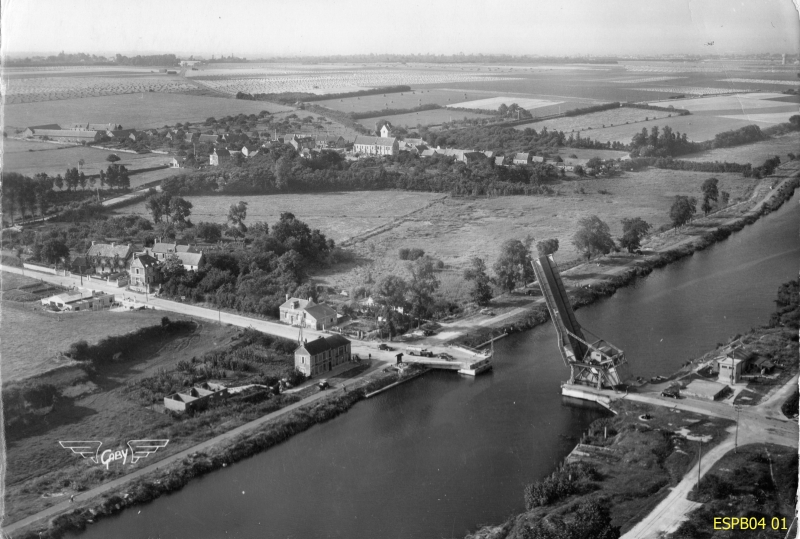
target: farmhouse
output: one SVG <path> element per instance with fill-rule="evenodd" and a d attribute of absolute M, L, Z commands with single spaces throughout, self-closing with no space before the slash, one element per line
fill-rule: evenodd
<path fill-rule="evenodd" d="M 92 244 L 86 254 L 87 258 L 91 263 L 96 273 L 111 273 L 129 269 L 133 254 L 133 250 L 130 244 L 118 245 L 113 242 L 109 244 L 92 241 Z"/>
<path fill-rule="evenodd" d="M 170 162 L 170 168 L 182 168 L 184 167 L 186 158 L 182 158 L 173 157 Z"/>
<path fill-rule="evenodd" d="M 201 134 L 198 138 L 197 143 L 211 143 L 215 144 L 219 142 L 220 136 L 215 134 Z"/>
<path fill-rule="evenodd" d="M 295 350 L 295 368 L 299 370 L 308 376 L 325 373 L 337 366 L 351 360 L 351 342 L 340 334 L 327 337 L 305 342 Z"/>
<path fill-rule="evenodd" d="M 229 396 L 227 388 L 223 385 L 210 382 L 206 382 L 200 385 L 195 386 L 187 392 L 181 392 L 172 394 L 164 397 L 164 405 L 166 409 L 181 412 L 200 410 L 205 409 L 211 404 L 227 398 Z"/>
<path fill-rule="evenodd" d="M 153 257 L 143 253 L 136 253 L 130 267 L 130 285 L 136 287 L 150 287 L 160 281 L 160 273 L 158 269 L 158 261 Z"/>
<path fill-rule="evenodd" d="M 333 326 L 336 324 L 337 316 L 337 311 L 326 305 L 315 304 L 308 306 L 304 309 L 305 317 L 305 327 L 307 327 L 319 330 L 324 330 Z"/>
<path fill-rule="evenodd" d="M 215 149 L 213 153 L 209 155 L 209 164 L 212 166 L 218 166 L 222 163 L 231 160 L 231 152 L 225 149 Z"/>
<path fill-rule="evenodd" d="M 136 130 L 130 129 L 122 129 L 118 130 L 106 130 L 105 135 L 112 139 L 117 140 L 121 140 L 129 137 Z"/>
<path fill-rule="evenodd" d="M 513 159 L 513 164 L 518 165 L 526 165 L 531 164 L 532 160 L 532 156 L 528 151 L 523 153 L 516 153 Z"/>
<path fill-rule="evenodd" d="M 114 301 L 114 296 L 103 292 L 84 289 L 80 289 L 41 299 L 41 305 L 57 308 L 63 311 L 81 311 L 98 310 L 110 307 Z"/>
<path fill-rule="evenodd" d="M 496 166 L 504 166 L 505 157 L 503 156 L 498 156 L 494 158 L 494 162 Z"/>
<path fill-rule="evenodd" d="M 203 252 L 190 245 L 180 245 L 176 243 L 166 243 L 157 238 L 152 248 L 144 248 L 143 253 L 149 255 L 159 262 L 165 261 L 169 256 L 174 254 L 183 265 L 187 271 L 197 271 L 203 259 Z"/>
<path fill-rule="evenodd" d="M 346 144 L 346 140 L 342 136 L 330 135 L 321 135 L 316 137 L 315 142 L 316 149 L 337 148 L 344 148 Z"/>
<path fill-rule="evenodd" d="M 303 324 L 305 314 L 304 312 L 307 306 L 311 305 L 315 305 L 311 299 L 305 300 L 298 298 L 289 298 L 287 294 L 286 300 L 279 308 L 279 320 L 283 323 L 295 326 L 298 326 Z"/>
<path fill-rule="evenodd" d="M 397 155 L 399 151 L 399 145 L 396 138 L 364 136 L 360 135 L 356 137 L 353 146 L 353 152 L 371 155 Z"/>
<path fill-rule="evenodd" d="M 244 156 L 248 158 L 255 156 L 260 150 L 260 146 L 256 144 L 247 144 L 243 146 L 241 151 Z"/>

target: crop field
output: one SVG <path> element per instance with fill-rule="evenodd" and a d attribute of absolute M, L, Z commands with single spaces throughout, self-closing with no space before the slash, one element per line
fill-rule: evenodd
<path fill-rule="evenodd" d="M 120 124 L 125 128 L 154 128 L 177 123 L 202 121 L 211 116 L 217 117 L 242 113 L 247 114 L 258 114 L 262 109 L 272 113 L 290 110 L 292 108 L 272 103 L 190 95 L 147 92 L 147 93 L 97 97 L 33 103 L 11 104 L 4 106 L 5 122 L 7 132 L 11 128 L 23 129 L 27 126 L 54 123 L 58 124 L 81 123 L 113 123 Z"/>
<path fill-rule="evenodd" d="M 134 75 L 117 77 L 106 76 L 100 77 L 68 76 L 49 77 L 11 78 L 7 80 L 6 103 L 11 104 L 70 99 L 112 95 L 148 92 L 180 92 L 197 89 L 196 86 L 176 76 L 163 75 L 143 76 Z"/>
<path fill-rule="evenodd" d="M 785 94 L 775 93 L 759 93 L 745 93 L 733 95 L 705 97 L 700 98 L 649 102 L 650 105 L 665 107 L 672 104 L 675 108 L 686 109 L 693 113 L 733 110 L 737 110 L 741 112 L 748 110 L 754 110 L 773 107 L 785 106 L 784 102 L 773 100 L 779 98 L 785 98 Z"/>
<path fill-rule="evenodd" d="M 520 107 L 527 110 L 536 109 L 560 104 L 563 102 L 528 98 L 517 98 L 505 96 L 499 96 L 497 97 L 488 98 L 472 101 L 468 101 L 447 105 L 451 107 L 484 110 L 497 110 L 503 104 L 509 105 L 515 103 Z"/>
<path fill-rule="evenodd" d="M 491 118 L 491 116 L 485 114 L 461 111 L 462 110 L 435 109 L 431 110 L 404 114 L 382 116 L 358 120 L 358 123 L 370 129 L 375 129 L 376 120 L 387 120 L 394 126 L 402 126 L 408 128 L 415 128 L 417 125 L 426 126 L 436 125 L 451 121 L 476 118 Z"/>
<path fill-rule="evenodd" d="M 352 237 L 386 225 L 411 213 L 420 210 L 445 197 L 443 194 L 399 191 L 365 191 L 299 195 L 213 196 L 189 196 L 185 198 L 193 203 L 191 218 L 194 223 L 202 221 L 225 223 L 230 206 L 243 200 L 248 203 L 246 224 L 265 222 L 271 225 L 278 220 L 282 212 L 291 212 L 299 219 L 305 222 L 313 229 L 317 228 L 338 243 Z M 119 209 L 116 213 L 121 214 L 149 215 L 143 203 Z"/>
<path fill-rule="evenodd" d="M 725 115 L 720 117 L 737 120 L 741 120 L 753 123 L 753 122 L 763 124 L 776 124 L 788 122 L 790 117 L 795 115 L 800 114 L 800 110 L 790 110 L 792 111 L 765 113 L 751 114 Z"/>
<path fill-rule="evenodd" d="M 800 133 L 795 132 L 768 140 L 729 148 L 720 148 L 694 154 L 685 155 L 678 158 L 682 160 L 697 161 L 749 163 L 759 167 L 766 159 L 778 155 L 784 163 L 788 158 L 788 153 L 798 154 L 800 150 Z"/>
<path fill-rule="evenodd" d="M 354 91 L 379 87 L 405 84 L 414 85 L 503 80 L 508 78 L 480 73 L 470 73 L 410 71 L 385 70 L 368 72 L 329 74 L 307 74 L 303 75 L 252 77 L 242 78 L 194 79 L 197 83 L 216 91 L 233 95 L 238 92 L 259 93 L 303 92 L 319 94 Z"/>
<path fill-rule="evenodd" d="M 447 105 L 460 101 L 470 99 L 479 99 L 486 96 L 482 93 L 460 90 L 438 89 L 414 89 L 410 92 L 393 93 L 319 101 L 314 103 L 328 108 L 344 112 L 366 112 L 387 109 L 407 109 L 429 104 Z"/>
<path fill-rule="evenodd" d="M 538 131 L 545 127 L 550 131 L 556 130 L 567 133 L 622 125 L 669 117 L 671 113 L 659 111 L 621 107 L 609 110 L 572 117 L 565 117 L 553 119 L 516 126 L 514 128 L 523 130 L 527 128 L 532 128 Z"/>
<path fill-rule="evenodd" d="M 116 163 L 124 166 L 130 170 L 153 167 L 166 164 L 170 161 L 170 156 L 158 154 L 136 154 L 103 150 L 81 146 L 63 145 L 45 142 L 26 141 L 14 139 L 4 139 L 3 170 L 17 172 L 31 177 L 38 173 L 44 172 L 51 176 L 59 174 L 63 176 L 68 168 L 79 168 L 86 174 L 98 174 L 101 169 L 106 170 L 110 163 L 105 160 L 109 154 L 115 153 L 122 159 Z M 131 176 L 132 185 L 137 178 L 148 175 L 144 174 Z M 84 165 L 80 167 L 79 162 L 80 158 L 84 160 Z"/>
<path fill-rule="evenodd" d="M 725 118 L 706 115 L 689 115 L 642 122 L 632 125 L 625 125 L 589 130 L 582 136 L 603 142 L 612 141 L 630 142 L 633 136 L 644 128 L 650 131 L 653 126 L 657 126 L 661 129 L 665 126 L 670 126 L 672 130 L 687 134 L 688 139 L 697 142 L 713 139 L 717 133 L 740 128 L 754 123 L 739 119 Z"/>
<path fill-rule="evenodd" d="M 749 83 L 762 84 L 774 85 L 783 86 L 800 86 L 800 81 L 792 80 L 761 79 L 733 78 L 729 78 L 720 80 L 720 82 L 725 82 L 744 83 L 751 84 Z"/>
<path fill-rule="evenodd" d="M 730 192 L 732 202 L 738 198 L 748 196 L 750 190 L 759 180 L 744 178 L 739 174 L 717 174 L 650 169 L 637 173 L 626 173 L 622 177 L 562 182 L 558 187 L 564 196 L 546 197 L 448 198 L 409 217 L 353 246 L 362 264 L 331 269 L 316 277 L 324 283 L 346 289 L 365 285 L 368 276 L 377 282 L 384 275 L 392 273 L 409 276 L 405 264 L 398 259 L 398 249 L 418 247 L 445 263 L 445 269 L 440 275 L 443 290 L 447 289 L 452 298 L 465 299 L 468 287 L 460 277 L 472 257 L 482 257 L 490 268 L 497 259 L 502 243 L 508 239 L 523 239 L 530 234 L 538 239 L 557 238 L 561 244 L 556 258 L 563 261 L 577 258 L 578 254 L 571 242 L 580 218 L 596 215 L 609 224 L 613 237 L 621 236 L 621 219 L 628 217 L 642 217 L 656 228 L 669 222 L 668 211 L 676 194 L 699 196 L 701 182 L 713 176 L 720 180 L 720 189 Z M 587 194 L 575 194 L 575 190 L 582 187 Z M 598 190 L 606 190 L 612 194 L 599 194 Z"/>

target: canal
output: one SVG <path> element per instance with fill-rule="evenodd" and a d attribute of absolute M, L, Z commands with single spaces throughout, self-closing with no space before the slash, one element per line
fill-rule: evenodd
<path fill-rule="evenodd" d="M 265 537 L 298 538 L 422 538 L 459 537 L 480 525 L 498 523 L 523 509 L 523 485 L 548 475 L 573 447 L 584 429 L 603 413 L 594 408 L 566 405 L 559 394 L 559 383 L 568 376 L 556 348 L 556 335 L 550 323 L 497 342 L 494 372 L 473 379 L 436 371 L 361 403 L 342 416 L 315 427 L 266 452 L 193 481 L 181 491 L 89 526 L 80 538 L 242 538 Z M 800 265 L 800 213 L 797 208 L 800 196 L 796 195 L 779 210 L 704 251 L 657 271 L 610 297 L 576 313 L 581 324 L 624 349 L 636 376 L 669 375 L 689 358 L 704 353 L 730 336 L 767 321 L 778 285 L 797 276 Z"/>

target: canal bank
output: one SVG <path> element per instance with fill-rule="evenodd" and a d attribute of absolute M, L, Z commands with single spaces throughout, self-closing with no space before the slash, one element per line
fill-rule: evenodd
<path fill-rule="evenodd" d="M 251 498 L 237 498 L 235 486 L 250 477 L 266 477 L 281 493 L 249 484 L 245 492 L 267 502 L 271 522 L 281 521 L 279 531 L 317 537 L 333 521 L 349 537 L 394 536 L 392 530 L 408 531 L 408 535 L 450 532 L 441 523 L 451 516 L 451 527 L 463 533 L 482 521 L 497 521 L 521 502 L 522 481 L 545 475 L 574 447 L 574 442 L 598 414 L 588 410 L 562 407 L 557 395 L 563 372 L 552 335 L 543 329 L 498 341 L 495 373 L 468 380 L 436 372 L 376 397 L 374 406 L 352 408 L 349 413 L 322 424 L 262 454 L 222 473 L 212 471 L 209 475 L 225 484 L 218 489 L 203 478 L 191 482 L 181 493 L 165 498 L 167 511 L 152 513 L 158 502 L 145 506 L 154 523 L 150 531 L 171 530 L 166 536 L 182 537 L 202 533 L 187 517 L 193 513 L 213 515 L 222 509 L 202 497 L 204 487 L 250 506 Z M 322 511 L 325 521 L 288 508 L 301 503 L 313 493 L 301 485 L 309 482 L 334 500 L 333 513 Z M 236 522 L 223 519 L 222 524 L 236 528 L 243 537 L 260 529 L 245 524 L 260 508 L 245 513 L 218 499 Z M 120 518 L 128 525 L 139 526 L 125 514 L 93 524 L 87 536 L 123 536 L 119 528 L 104 527 Z M 354 514 L 358 522 L 341 523 L 335 515 Z M 536 371 L 529 370 L 530 350 L 537 350 Z M 409 481 L 422 486 L 422 492 L 410 498 Z M 384 509 L 373 509 L 370 516 L 363 511 L 375 501 Z M 403 459 L 394 454 L 396 445 L 407 448 Z M 398 515 L 387 514 L 387 508 L 405 507 Z M 356 471 L 365 469 L 375 486 Z M 420 444 L 419 436 L 427 436 L 431 444 Z M 462 492 L 457 508 L 451 497 Z M 407 521 L 409 512 L 416 516 L 413 526 Z M 542 433 L 547 428 L 546 441 L 531 432 Z M 396 494 L 391 493 L 393 482 L 401 486 Z M 343 491 L 350 488 L 358 502 Z M 349 424 L 344 439 L 340 429 Z M 231 475 L 240 466 L 247 471 Z M 445 491 L 436 486 L 444 479 Z M 478 481 L 462 480 L 462 474 Z M 443 510 L 430 511 L 439 504 Z M 171 529 L 171 520 L 180 523 Z M 529 450 L 538 444 L 540 451 Z"/>

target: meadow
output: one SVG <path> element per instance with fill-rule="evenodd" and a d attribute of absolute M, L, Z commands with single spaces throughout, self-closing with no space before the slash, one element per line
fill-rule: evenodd
<path fill-rule="evenodd" d="M 669 222 L 668 211 L 676 194 L 699 196 L 701 183 L 713 175 L 720 180 L 720 189 L 730 192 L 732 202 L 741 197 L 746 197 L 757 180 L 743 177 L 738 174 L 717 174 L 649 169 L 615 178 L 564 181 L 557 186 L 562 196 L 540 197 L 455 198 L 426 193 L 376 192 L 240 197 L 189 197 L 202 216 L 193 213 L 192 221 L 209 220 L 223 222 L 229 205 L 241 199 L 249 201 L 251 208 L 264 208 L 257 217 L 248 214 L 248 223 L 263 220 L 273 222 L 281 211 L 292 211 L 299 218 L 341 243 L 344 238 L 352 238 L 346 247 L 354 251 L 359 262 L 338 266 L 315 275 L 315 281 L 348 290 L 391 273 L 410 276 L 405 264 L 398 259 L 398 249 L 418 247 L 446 264 L 440 274 L 442 292 L 451 299 L 465 299 L 468 288 L 461 276 L 473 256 L 482 257 L 490 267 L 497 259 L 502 243 L 508 239 L 523 239 L 530 234 L 537 239 L 558 238 L 561 244 L 557 257 L 561 261 L 577 258 L 578 254 L 571 242 L 580 218 L 595 214 L 608 223 L 615 238 L 621 236 L 621 218 L 642 217 L 656 228 Z M 358 207 L 360 212 L 349 217 L 347 210 Z M 143 205 L 125 209 L 137 209 L 139 214 L 144 214 Z M 594 152 L 587 150 L 580 158 L 591 157 Z M 215 207 L 214 215 L 205 214 L 208 207 Z M 363 203 L 368 196 L 369 206 Z"/>
<path fill-rule="evenodd" d="M 532 128 L 540 132 L 545 127 L 550 131 L 561 131 L 568 133 L 593 129 L 630 124 L 669 117 L 671 114 L 667 112 L 622 107 L 578 116 L 557 118 L 516 126 L 515 129 L 523 130 L 527 128 Z"/>
<path fill-rule="evenodd" d="M 3 337 L 0 343 L 0 353 L 4 382 L 29 378 L 64 365 L 66 361 L 57 359 L 58 353 L 66 351 L 71 343 L 83 338 L 91 343 L 110 335 L 119 334 L 159 323 L 163 314 L 153 310 L 129 312 L 108 312 L 51 313 L 30 302 L 4 301 L 1 305 L 3 315 L 0 319 L 0 331 Z M 39 283 L 35 279 L 2 273 L 2 286 L 4 294 L 19 287 Z M 32 344 L 33 333 L 48 337 L 36 341 L 36 346 Z"/>
<path fill-rule="evenodd" d="M 16 172 L 29 176 L 44 172 L 51 176 L 59 174 L 63 176 L 68 168 L 79 168 L 87 175 L 98 174 L 101 169 L 105 170 L 111 164 L 105 159 L 113 152 L 120 157 L 118 164 L 123 165 L 129 170 L 153 167 L 168 164 L 171 156 L 160 154 L 137 154 L 104 150 L 81 146 L 56 144 L 56 143 L 9 139 L 5 139 L 3 147 L 3 170 Z M 148 173 L 131 176 L 132 187 L 135 181 L 139 184 L 144 183 L 140 178 L 148 175 Z M 81 158 L 85 161 L 83 166 L 78 165 Z"/>
<path fill-rule="evenodd" d="M 725 148 L 719 148 L 703 152 L 681 156 L 680 160 L 707 162 L 712 161 L 743 163 L 750 163 L 757 167 L 767 159 L 777 155 L 781 158 L 782 162 L 788 160 L 788 153 L 800 154 L 800 133 L 795 132 L 782 136 L 750 144 Z"/>
<path fill-rule="evenodd" d="M 195 224 L 202 221 L 226 223 L 229 207 L 241 201 L 248 202 L 246 225 L 257 222 L 267 222 L 270 226 L 279 219 L 281 213 L 290 212 L 313 228 L 319 228 L 325 235 L 338 243 L 401 219 L 446 197 L 442 194 L 398 191 L 364 191 L 360 192 L 337 192 L 321 194 L 311 194 L 236 196 L 185 196 L 193 205 L 191 219 Z M 114 213 L 149 216 L 143 202 L 118 210 Z"/>
<path fill-rule="evenodd" d="M 4 106 L 5 128 L 9 133 L 12 128 L 23 129 L 28 126 L 54 123 L 59 124 L 82 123 L 115 123 L 127 128 L 155 128 L 178 123 L 203 121 L 212 116 L 217 118 L 241 113 L 246 114 L 258 114 L 262 109 L 272 113 L 293 110 L 289 107 L 271 103 L 191 95 L 148 92 L 147 93 L 97 97 L 33 103 L 9 104 Z"/>
<path fill-rule="evenodd" d="M 693 113 L 725 111 L 734 111 L 745 112 L 749 110 L 757 110 L 767 108 L 779 107 L 790 108 L 786 103 L 778 100 L 786 99 L 786 95 L 778 93 L 757 93 L 748 92 L 739 94 L 674 100 L 651 101 L 649 105 L 665 107 L 672 105 L 676 108 L 688 110 Z"/>

